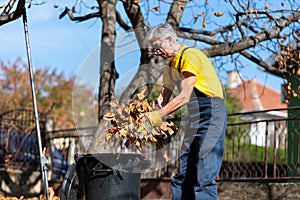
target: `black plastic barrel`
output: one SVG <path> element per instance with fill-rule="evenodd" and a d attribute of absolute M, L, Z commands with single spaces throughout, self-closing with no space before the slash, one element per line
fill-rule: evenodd
<path fill-rule="evenodd" d="M 89 200 L 140 200 L 140 188 L 141 170 L 149 167 L 150 163 L 144 160 L 143 156 L 139 154 L 115 154 L 109 153 L 107 154 L 76 154 L 75 157 L 76 165 L 76 169 L 79 180 L 79 187 L 82 191 L 81 193 L 82 199 Z"/>

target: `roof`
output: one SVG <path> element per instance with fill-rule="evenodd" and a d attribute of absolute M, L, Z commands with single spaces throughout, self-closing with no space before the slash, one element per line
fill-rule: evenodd
<path fill-rule="evenodd" d="M 251 111 L 266 110 L 273 109 L 286 108 L 287 106 L 286 104 L 281 102 L 281 96 L 280 92 L 273 89 L 267 86 L 262 84 L 255 80 L 248 80 L 240 84 L 236 87 L 229 90 L 229 91 L 233 96 L 237 97 L 242 105 L 242 112 Z M 279 111 L 282 113 L 286 113 L 286 111 Z"/>

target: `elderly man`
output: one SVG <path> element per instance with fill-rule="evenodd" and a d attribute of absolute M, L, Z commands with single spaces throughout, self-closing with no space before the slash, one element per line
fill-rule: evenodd
<path fill-rule="evenodd" d="M 213 66 L 211 62 L 205 54 L 199 50 L 179 43 L 175 32 L 169 24 L 161 24 L 154 27 L 149 30 L 146 37 L 149 44 L 151 45 L 153 53 L 169 60 L 170 64 L 163 73 L 163 86 L 157 99 L 160 109 L 147 114 L 148 118 L 152 124 L 157 126 L 162 123 L 162 117 L 167 116 L 186 104 L 189 112 L 188 123 L 186 129 L 180 155 L 179 156 L 179 166 L 177 174 L 172 179 L 172 200 L 191 200 L 195 199 L 199 200 L 218 199 L 217 187 L 215 179 L 218 175 L 221 166 L 224 148 L 224 142 L 227 120 L 227 110 L 224 101 L 222 86 Z M 170 100 L 170 97 L 175 86 L 181 91 L 177 96 Z"/>

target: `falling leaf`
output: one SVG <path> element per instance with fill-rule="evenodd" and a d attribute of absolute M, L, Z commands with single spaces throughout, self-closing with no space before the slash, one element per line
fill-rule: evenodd
<path fill-rule="evenodd" d="M 57 5 L 52 6 L 55 8 L 56 8 L 60 7 Z"/>
<path fill-rule="evenodd" d="M 224 13 L 222 12 L 214 12 L 214 14 L 216 17 L 220 17 L 224 15 Z"/>
<path fill-rule="evenodd" d="M 156 7 L 154 7 L 150 10 L 155 11 L 159 11 L 160 9 L 158 6 Z"/>

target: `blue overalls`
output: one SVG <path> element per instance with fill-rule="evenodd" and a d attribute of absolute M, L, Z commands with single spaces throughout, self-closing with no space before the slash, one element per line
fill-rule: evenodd
<path fill-rule="evenodd" d="M 179 163 L 178 173 L 172 178 L 172 200 L 213 200 L 218 199 L 217 185 L 215 179 L 218 175 L 221 167 L 224 148 L 224 143 L 227 121 L 227 110 L 223 99 L 218 97 L 207 97 L 206 95 L 194 88 L 194 91 L 187 106 L 189 111 L 188 124 L 186 128 L 181 151 L 178 159 Z"/>

